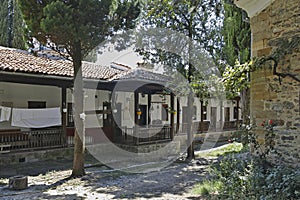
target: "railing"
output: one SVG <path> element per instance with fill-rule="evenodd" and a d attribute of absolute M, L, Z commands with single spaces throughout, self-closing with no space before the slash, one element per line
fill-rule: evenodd
<path fill-rule="evenodd" d="M 0 134 L 0 144 L 3 145 L 10 145 L 9 149 L 7 150 L 12 151 L 30 149 L 36 149 L 52 147 L 61 146 L 65 145 L 65 144 L 64 140 L 62 132 L 63 133 L 61 129 L 56 129 L 54 130 L 42 130 L 30 131 L 22 132 L 19 130 L 9 131 L 1 131 Z"/>
<path fill-rule="evenodd" d="M 162 124 L 161 126 L 157 126 L 139 127 L 132 128 L 122 127 L 122 138 L 118 140 L 119 143 L 132 144 L 138 145 L 139 144 L 154 143 L 162 141 L 170 140 L 171 138 L 171 127 L 167 125 L 163 126 Z"/>
<path fill-rule="evenodd" d="M 198 122 L 193 122 L 192 124 L 192 128 L 191 130 L 194 134 L 206 132 L 208 131 L 210 123 L 209 121 L 205 121 L 201 122 L 197 121 Z M 187 123 L 182 123 L 184 124 L 180 124 L 179 134 L 180 133 L 185 133 L 186 135 L 187 131 L 188 125 Z"/>

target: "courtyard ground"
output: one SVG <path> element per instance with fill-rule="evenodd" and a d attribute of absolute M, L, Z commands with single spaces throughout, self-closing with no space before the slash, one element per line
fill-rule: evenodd
<path fill-rule="evenodd" d="M 103 165 L 99 165 L 90 158 L 87 161 L 86 175 L 80 178 L 70 178 L 72 162 L 71 160 L 64 160 L 44 162 L 29 163 L 21 168 L 16 166 L 6 169 L 7 173 L 7 177 L 0 178 L 0 199 L 6 200 L 15 199 L 204 199 L 204 198 L 191 192 L 193 186 L 197 183 L 201 182 L 209 177 L 209 164 L 215 160 L 215 158 L 198 158 L 189 162 L 179 159 L 167 166 L 147 173 L 127 173 L 123 171 L 115 170 L 109 168 Z M 8 189 L 8 174 L 17 172 L 19 174 L 28 175 L 28 189 L 17 191 Z M 150 167 L 145 165 L 140 167 Z"/>

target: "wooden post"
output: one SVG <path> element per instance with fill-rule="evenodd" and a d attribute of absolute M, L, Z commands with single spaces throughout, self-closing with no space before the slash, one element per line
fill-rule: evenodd
<path fill-rule="evenodd" d="M 112 135 L 113 135 L 112 139 L 115 143 L 117 137 L 116 132 L 116 128 L 115 115 L 114 111 L 116 108 L 116 92 L 111 92 L 111 119 Z"/>
<path fill-rule="evenodd" d="M 150 117 L 151 109 L 151 93 L 149 93 L 147 94 L 148 98 L 148 103 L 147 101 L 148 107 L 148 119 L 147 124 L 148 126 L 151 122 L 151 115 Z"/>
<path fill-rule="evenodd" d="M 138 117 L 137 113 L 139 106 L 139 94 L 138 92 L 134 92 L 134 112 L 135 126 L 134 130 L 135 134 L 134 132 L 135 138 L 135 144 L 138 145 L 139 141 L 139 137 L 138 132 L 139 134 L 138 130 L 139 132 L 138 128 L 139 124 L 139 118 L 138 120 L 139 116 Z"/>
<path fill-rule="evenodd" d="M 176 133 L 179 133 L 180 123 L 180 117 L 181 113 L 180 108 L 180 99 L 178 96 L 177 101 L 177 118 L 176 129 Z"/>
<path fill-rule="evenodd" d="M 239 130 L 239 105 L 240 97 L 236 97 L 237 113 L 237 118 L 236 127 L 237 125 L 236 129 Z"/>
<path fill-rule="evenodd" d="M 172 110 L 171 113 L 171 117 L 170 115 L 171 119 L 171 123 L 170 121 L 171 125 L 170 134 L 170 139 L 173 140 L 174 136 L 174 128 L 175 130 L 174 123 L 174 112 L 173 112 L 175 105 L 174 99 L 174 95 L 172 92 L 170 95 L 171 106 L 170 104 Z"/>
<path fill-rule="evenodd" d="M 66 89 L 67 88 L 63 87 L 61 89 L 61 112 L 62 128 L 62 143 L 63 145 L 67 145 L 66 126 L 67 128 L 67 101 L 66 103 L 67 96 Z"/>

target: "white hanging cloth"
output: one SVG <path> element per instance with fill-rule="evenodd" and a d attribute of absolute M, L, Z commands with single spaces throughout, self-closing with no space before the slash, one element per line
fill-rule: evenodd
<path fill-rule="evenodd" d="M 7 121 L 11 120 L 10 119 L 11 113 L 11 109 L 10 107 L 6 107 L 0 106 L 0 122 Z"/>
<path fill-rule="evenodd" d="M 12 111 L 12 118 L 11 125 L 16 127 L 33 128 L 42 128 L 54 126 L 60 126 L 61 124 L 61 114 L 59 106 L 58 108 L 54 108 L 36 109 L 25 109 L 13 108 Z"/>

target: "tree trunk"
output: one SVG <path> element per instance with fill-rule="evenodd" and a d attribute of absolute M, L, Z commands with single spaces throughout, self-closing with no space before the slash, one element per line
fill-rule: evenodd
<path fill-rule="evenodd" d="M 85 148 L 84 143 L 85 138 L 84 109 L 83 110 L 84 104 L 83 83 L 82 74 L 82 70 L 81 66 L 82 62 L 81 57 L 81 45 L 78 41 L 75 45 L 73 57 L 74 75 L 74 108 L 73 106 L 74 112 L 75 131 L 74 146 L 74 156 L 73 165 L 72 176 L 79 177 L 77 176 L 82 176 L 85 174 L 84 167 L 84 152 Z"/>
<path fill-rule="evenodd" d="M 187 153 L 187 159 L 190 160 L 195 158 L 194 151 L 194 141 L 193 143 L 194 137 L 192 129 L 192 122 L 193 104 L 194 100 L 193 95 L 191 92 L 188 96 L 188 105 L 187 121 L 188 125 L 187 126 L 187 142 L 188 146 Z"/>

